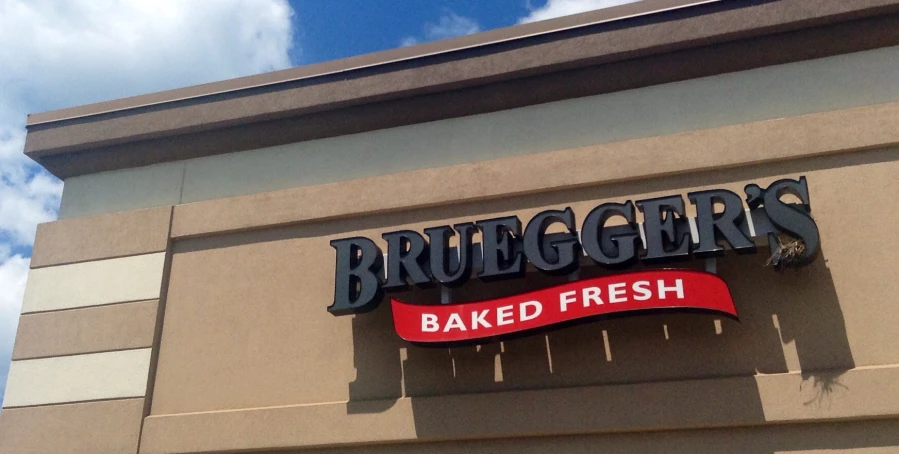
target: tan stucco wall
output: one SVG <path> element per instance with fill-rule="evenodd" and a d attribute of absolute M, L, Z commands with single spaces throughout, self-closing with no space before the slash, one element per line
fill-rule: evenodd
<path fill-rule="evenodd" d="M 372 450 L 432 450 L 450 452 L 540 451 L 549 445 L 575 451 L 601 446 L 611 451 L 679 451 L 820 452 L 889 452 L 897 447 L 894 433 L 899 407 L 899 353 L 892 336 L 899 317 L 894 296 L 899 290 L 891 260 L 899 251 L 893 236 L 899 212 L 892 200 L 899 191 L 899 139 L 892 125 L 899 121 L 899 105 L 884 104 L 850 109 L 370 178 L 341 185 L 311 186 L 168 207 L 64 220 L 40 228 L 36 248 L 41 254 L 29 284 L 30 301 L 17 344 L 8 404 L 0 423 L 0 447 L 19 452 L 50 452 L 71 445 L 74 452 L 115 452 L 140 447 L 141 453 L 186 453 L 366 445 Z M 765 254 L 718 259 L 717 270 L 733 291 L 741 322 L 688 314 L 609 320 L 478 348 L 424 349 L 405 344 L 394 334 L 388 305 L 360 317 L 333 317 L 324 310 L 332 300 L 334 252 L 327 241 L 358 234 L 378 239 L 383 232 L 515 214 L 525 221 L 542 209 L 572 207 L 580 220 L 596 204 L 721 187 L 740 192 L 745 184 L 807 176 L 813 213 L 822 233 L 821 257 L 807 269 L 779 274 L 764 266 Z M 559 280 L 532 273 L 524 281 L 490 284 L 472 283 L 454 293 L 456 298 L 481 297 L 543 286 Z M 81 432 L 77 421 L 97 421 Z M 416 297 L 437 299 L 436 290 Z M 602 272 L 588 267 L 582 277 Z M 352 198 L 358 186 L 369 191 Z"/>
<path fill-rule="evenodd" d="M 629 126 L 647 137 L 604 138 L 564 128 L 559 118 L 580 117 L 574 104 L 543 106 L 553 119 L 543 147 L 527 148 L 527 137 L 509 133 L 508 154 L 492 154 L 487 144 L 451 162 L 435 152 L 425 164 L 351 173 L 343 183 L 323 161 L 291 177 L 290 166 L 274 171 L 279 162 L 303 162 L 299 148 L 254 151 L 174 164 L 176 173 L 153 167 L 85 177 L 65 192 L 88 202 L 83 213 L 39 228 L 6 408 L 0 421 L 0 452 L 85 452 L 205 453 L 353 447 L 356 451 L 515 452 L 573 451 L 646 452 L 893 452 L 899 449 L 899 350 L 894 335 L 899 316 L 896 271 L 899 178 L 899 102 L 857 95 L 895 87 L 895 81 L 868 74 L 883 84 L 837 92 L 833 99 L 851 100 L 850 105 L 820 105 L 809 114 L 784 98 L 774 110 L 766 101 L 745 96 L 764 116 L 698 120 L 683 131 L 648 128 L 653 118 Z M 807 176 L 813 215 L 821 229 L 821 255 L 811 267 L 779 274 L 764 266 L 765 254 L 719 258 L 716 269 L 732 290 L 741 322 L 704 315 L 660 315 L 603 321 L 498 344 L 452 349 L 425 349 L 407 345 L 394 334 L 388 304 L 367 315 L 334 318 L 324 309 L 332 302 L 334 254 L 328 240 L 356 235 L 380 238 L 381 233 L 517 214 L 524 222 L 542 209 L 572 207 L 580 221 L 597 204 L 723 187 L 740 193 L 744 185 Z M 552 284 L 560 280 L 531 272 L 525 280 L 489 284 L 473 282 L 454 292 L 456 298 L 484 297 Z M 857 69 L 841 60 L 837 63 L 829 80 L 836 86 Z M 404 136 L 388 130 L 384 146 L 401 144 Z M 511 113 L 505 124 L 513 132 L 521 111 Z M 434 291 L 416 291 L 418 299 L 438 299 Z M 416 154 L 412 146 L 395 148 L 400 156 Z M 94 215 L 96 206 L 125 212 Z M 584 268 L 582 278 L 605 272 Z"/>
<path fill-rule="evenodd" d="M 47 223 L 39 227 L 21 316 L 0 421 L 0 452 L 23 454 L 113 454 L 137 452 L 143 419 L 148 407 L 147 394 L 153 383 L 152 377 L 158 345 L 158 332 L 163 313 L 161 303 L 172 210 L 167 208 L 143 210 Z"/>
<path fill-rule="evenodd" d="M 644 433 L 517 438 L 479 441 L 449 442 L 407 445 L 348 448 L 344 447 L 321 451 L 327 453 L 339 452 L 351 454 L 372 453 L 398 454 L 427 452 L 437 454 L 463 453 L 468 454 L 491 453 L 533 454 L 554 453 L 654 454 L 738 453 L 743 454 L 888 454 L 895 453 L 899 438 L 899 423 L 893 420 L 824 424 L 809 424 L 747 428 L 714 429 Z M 289 452 L 278 454 L 295 454 Z"/>
<path fill-rule="evenodd" d="M 899 363 L 899 348 L 891 347 L 894 301 L 886 296 L 899 293 L 891 267 L 867 268 L 863 263 L 886 263 L 899 252 L 899 244 L 888 240 L 895 226 L 875 216 L 898 215 L 887 194 L 898 191 L 899 161 L 880 162 L 898 154 L 895 149 L 711 173 L 706 173 L 379 216 L 179 242 L 174 252 L 153 413 L 160 414 L 280 405 L 400 397 L 403 384 L 408 396 L 644 381 L 825 369 Z M 387 304 L 373 314 L 336 318 L 324 310 L 333 300 L 334 279 L 332 239 L 356 236 L 380 239 L 380 233 L 518 214 L 525 221 L 542 209 L 572 207 L 579 220 L 600 203 L 722 187 L 739 192 L 750 181 L 764 186 L 777 178 L 807 176 L 822 240 L 822 259 L 810 268 L 782 275 L 764 267 L 765 254 L 719 259 L 718 272 L 730 285 L 743 322 L 722 321 L 724 333 L 717 335 L 711 319 L 693 316 L 636 318 L 582 326 L 549 335 L 554 371 L 550 373 L 542 337 L 506 342 L 502 357 L 504 382 L 494 383 L 494 345 L 479 353 L 469 348 L 453 351 L 410 348 L 401 369 L 400 349 L 407 347 L 394 334 Z M 454 293 L 462 300 L 566 280 L 531 274 L 526 285 L 515 281 L 487 285 L 475 282 Z M 609 330 L 613 362 L 607 365 L 602 348 L 601 329 Z M 665 341 L 661 325 L 668 324 L 672 339 Z M 464 378 L 452 377 L 452 360 L 456 355 L 456 369 Z M 602 272 L 594 268 L 582 270 L 582 277 Z M 866 181 L 866 185 L 846 185 L 847 181 Z M 771 318 L 778 316 L 780 333 Z"/>
<path fill-rule="evenodd" d="M 899 249 L 892 237 L 899 210 L 890 202 L 899 191 L 899 152 L 894 147 L 618 183 L 337 220 L 175 242 L 151 416 L 145 427 L 145 452 L 184 452 L 242 448 L 269 443 L 280 446 L 527 435 L 541 433 L 649 430 L 806 421 L 894 414 L 899 406 L 894 380 L 899 376 L 899 350 L 892 341 L 897 318 L 895 269 L 888 265 Z M 335 318 L 325 311 L 333 296 L 333 252 L 329 239 L 359 235 L 378 239 L 381 233 L 515 214 L 525 221 L 541 209 L 571 206 L 580 219 L 596 204 L 721 187 L 740 192 L 745 184 L 807 176 L 814 214 L 822 235 L 822 254 L 812 267 L 779 275 L 764 265 L 764 254 L 719 259 L 718 272 L 730 285 L 741 316 L 741 323 L 698 315 L 653 316 L 600 322 L 482 348 L 424 349 L 406 345 L 395 336 L 387 305 L 368 315 Z M 469 284 L 457 296 L 488 295 L 546 285 L 554 279 L 532 274 L 525 283 Z M 221 428 L 238 429 L 241 440 L 230 444 L 213 440 Z M 473 173 L 459 185 L 471 185 L 480 175 Z M 540 168 L 539 154 L 534 156 L 533 168 Z M 581 276 L 600 272 L 589 268 Z M 434 291 L 419 297 L 436 298 Z"/>

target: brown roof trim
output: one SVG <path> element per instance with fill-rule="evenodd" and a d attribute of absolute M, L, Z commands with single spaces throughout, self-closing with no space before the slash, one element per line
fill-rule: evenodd
<path fill-rule="evenodd" d="M 717 2 L 722 0 L 643 0 L 638 2 L 547 20 L 491 30 L 479 33 L 340 59 L 238 78 L 130 97 L 38 113 L 29 114 L 27 121 L 28 126 L 68 120 L 202 97 L 227 93 L 363 69 L 494 44 L 561 31 L 697 5 Z"/>
<path fill-rule="evenodd" d="M 29 126 L 24 152 L 61 178 L 104 171 L 257 148 L 482 113 L 681 80 L 899 44 L 899 0 L 728 0 L 598 25 L 582 27 L 332 75 L 110 113 Z"/>

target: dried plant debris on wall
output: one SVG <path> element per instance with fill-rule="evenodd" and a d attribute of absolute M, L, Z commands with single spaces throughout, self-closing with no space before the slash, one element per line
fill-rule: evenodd
<path fill-rule="evenodd" d="M 806 243 L 802 240 L 785 241 L 778 239 L 778 245 L 768 260 L 765 265 L 774 267 L 776 270 L 781 271 L 787 268 L 796 268 L 806 265 L 804 255 L 806 251 Z"/>

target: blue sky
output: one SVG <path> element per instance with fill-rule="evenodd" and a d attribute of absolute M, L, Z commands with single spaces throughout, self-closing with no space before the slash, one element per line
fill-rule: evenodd
<path fill-rule="evenodd" d="M 56 220 L 63 184 L 23 155 L 26 114 L 254 74 L 361 54 L 628 3 L 636 0 L 219 0 L 204 2 L 189 0 L 0 0 L 0 403 L 2 399 L 37 223 Z"/>
<path fill-rule="evenodd" d="M 298 32 L 296 39 L 298 51 L 291 60 L 296 64 L 304 64 L 335 59 L 397 47 L 410 37 L 423 41 L 427 38 L 429 26 L 439 26 L 441 18 L 454 17 L 468 19 L 484 30 L 514 25 L 522 18 L 528 16 L 530 11 L 527 0 L 492 0 L 488 1 L 454 0 L 435 1 L 430 0 L 375 1 L 367 0 L 292 0 L 291 4 L 298 13 L 295 18 Z M 532 5 L 542 5 L 546 2 L 532 1 Z"/>

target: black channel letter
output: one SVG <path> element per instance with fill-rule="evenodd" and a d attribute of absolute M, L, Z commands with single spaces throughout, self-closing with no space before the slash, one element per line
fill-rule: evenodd
<path fill-rule="evenodd" d="M 723 239 L 738 253 L 751 253 L 756 251 L 755 243 L 750 239 L 739 229 L 738 225 L 745 217 L 745 213 L 741 198 L 736 194 L 730 191 L 721 189 L 692 192 L 688 194 L 689 199 L 696 206 L 697 212 L 696 222 L 699 239 L 699 243 L 692 252 L 698 257 L 720 256 L 724 254 L 724 248 L 718 244 L 717 239 Z M 714 212 L 714 203 L 720 203 L 724 205 L 724 211 L 716 216 Z"/>
<path fill-rule="evenodd" d="M 380 279 L 379 275 L 383 265 L 383 257 L 381 251 L 374 242 L 367 238 L 361 237 L 332 240 L 329 244 L 337 250 L 335 278 L 335 292 L 334 303 L 327 308 L 329 312 L 337 316 L 368 312 L 377 308 L 381 298 Z"/>
<path fill-rule="evenodd" d="M 800 261 L 799 265 L 807 265 L 814 261 L 819 249 L 820 242 L 819 231 L 816 223 L 810 214 L 811 208 L 807 180 L 802 175 L 799 180 L 784 179 L 776 181 L 770 185 L 760 194 L 754 194 L 760 191 L 756 185 L 749 185 L 745 188 L 751 208 L 757 207 L 762 199 L 766 214 L 773 224 L 780 230 L 797 239 L 802 240 L 805 244 L 805 250 Z M 802 209 L 793 204 L 782 202 L 781 197 L 786 194 L 792 194 L 801 200 Z"/>
<path fill-rule="evenodd" d="M 685 215 L 685 205 L 683 199 L 680 195 L 642 200 L 636 202 L 637 207 L 644 213 L 644 224 L 647 253 L 643 260 L 652 263 L 689 258 L 690 234 L 689 230 L 683 231 L 679 238 L 675 238 L 676 234 L 674 219 L 676 214 L 682 219 Z"/>
<path fill-rule="evenodd" d="M 549 274 L 562 275 L 568 274 L 578 268 L 578 256 L 580 251 L 575 222 L 575 217 L 572 208 L 568 207 L 563 210 L 549 210 L 541 212 L 529 221 L 523 237 L 523 246 L 526 257 L 536 268 Z M 568 229 L 568 233 L 561 234 L 559 239 L 547 240 L 546 229 L 554 223 L 561 223 Z M 549 241 L 548 246 L 556 251 L 557 259 L 553 262 L 549 261 L 544 254 L 544 241 Z"/>
<path fill-rule="evenodd" d="M 523 276 L 526 265 L 520 249 L 515 246 L 521 233 L 521 221 L 515 216 L 505 217 L 479 221 L 475 223 L 482 230 L 483 260 L 483 269 L 478 277 L 486 281 Z"/>
<path fill-rule="evenodd" d="M 449 246 L 449 240 L 454 234 L 454 230 L 449 226 L 444 226 L 429 228 L 424 230 L 430 241 L 430 268 L 433 278 L 440 284 L 450 286 L 457 286 L 466 282 L 470 277 L 473 259 L 472 246 L 472 237 L 477 228 L 472 222 L 454 225 L 455 230 L 459 232 L 458 261 L 455 271 L 449 271 L 456 260 L 451 255 L 452 250 Z"/>
<path fill-rule="evenodd" d="M 637 261 L 637 243 L 640 237 L 638 227 L 635 221 L 635 209 L 631 200 L 623 204 L 617 203 L 604 203 L 593 209 L 587 216 L 582 227 L 582 242 L 584 249 L 594 262 L 601 266 L 608 268 L 623 268 L 631 265 Z M 616 215 L 624 217 L 627 222 L 626 226 L 618 226 L 606 229 L 605 225 L 609 218 Z M 607 230 L 621 231 L 610 236 L 608 247 L 604 248 L 603 236 Z"/>
<path fill-rule="evenodd" d="M 422 236 L 416 232 L 408 230 L 384 233 L 382 237 L 387 241 L 387 280 L 383 287 L 386 290 L 404 289 L 408 287 L 407 278 L 417 285 L 425 285 L 430 283 L 430 279 L 425 270 L 428 264 L 428 245 Z"/>

